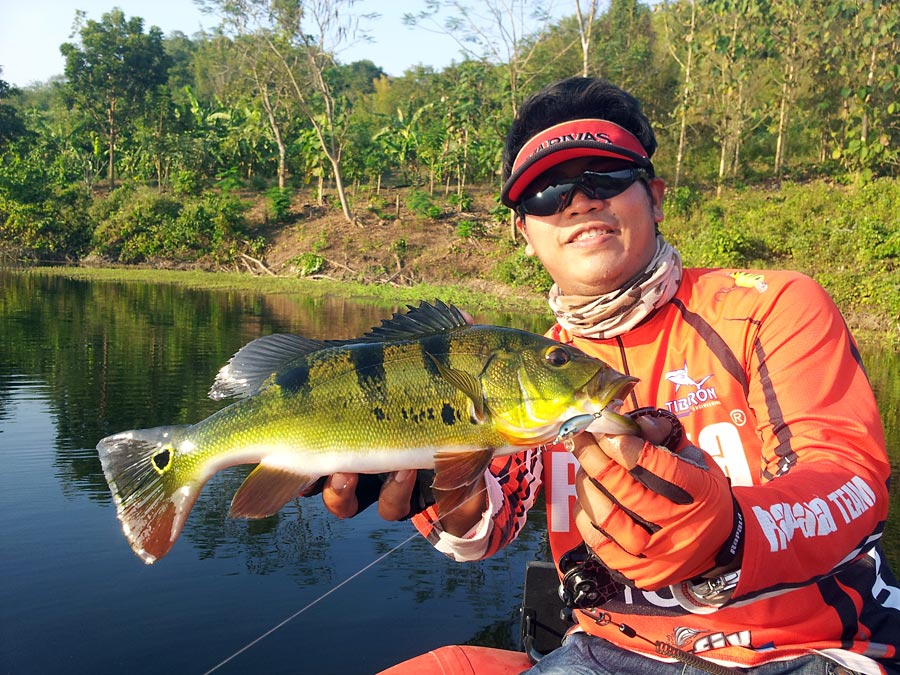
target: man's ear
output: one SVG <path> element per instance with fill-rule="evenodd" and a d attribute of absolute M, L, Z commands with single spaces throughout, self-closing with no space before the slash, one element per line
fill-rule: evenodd
<path fill-rule="evenodd" d="M 526 230 L 525 221 L 519 214 L 514 214 L 515 221 L 515 225 L 518 230 L 525 240 L 526 244 L 525 249 L 525 253 L 530 257 L 536 256 L 536 254 Z"/>
<path fill-rule="evenodd" d="M 659 223 L 664 219 L 663 204 L 665 189 L 665 183 L 663 179 L 655 177 L 648 181 L 648 185 L 651 198 L 654 222 Z"/>

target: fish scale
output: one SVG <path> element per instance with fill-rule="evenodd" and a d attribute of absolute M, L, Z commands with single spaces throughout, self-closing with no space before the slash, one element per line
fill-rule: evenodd
<path fill-rule="evenodd" d="M 610 433 L 635 433 L 636 424 L 616 411 L 621 400 L 637 382 L 573 347 L 527 332 L 503 327 L 469 325 L 456 307 L 425 303 L 389 319 L 360 338 L 344 341 L 319 341 L 291 335 L 269 335 L 247 344 L 220 370 L 209 396 L 239 399 L 197 424 L 125 432 L 101 439 L 97 450 L 126 536 L 135 553 L 149 565 L 166 554 L 177 539 L 204 484 L 219 470 L 238 464 L 257 465 L 233 497 L 231 515 L 239 517 L 269 516 L 322 477 L 336 472 L 379 473 L 408 469 L 433 469 L 438 512 L 447 513 L 470 496 L 493 458 L 552 441 L 563 423 L 574 416 L 588 414 L 597 420 L 591 430 L 606 426 Z"/>

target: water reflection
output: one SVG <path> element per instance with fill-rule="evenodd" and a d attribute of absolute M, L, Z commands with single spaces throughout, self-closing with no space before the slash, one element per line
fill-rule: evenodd
<path fill-rule="evenodd" d="M 241 345 L 263 334 L 292 331 L 313 338 L 345 338 L 360 335 L 397 309 L 349 299 L 199 292 L 161 285 L 79 282 L 53 276 L 0 273 L 0 452 L 6 469 L 0 475 L 0 574 L 9 582 L 0 589 L 0 662 L 8 672 L 203 672 L 411 537 L 411 526 L 381 522 L 373 509 L 350 521 L 338 521 L 325 512 L 319 499 L 293 501 L 275 516 L 259 521 L 228 520 L 228 505 L 248 469 L 236 466 L 215 476 L 195 506 L 181 540 L 164 562 L 149 568 L 140 564 L 120 534 L 94 447 L 100 438 L 120 430 L 197 422 L 224 405 L 206 398 L 216 372 Z M 543 519 L 536 511 L 521 538 L 497 557 L 474 565 L 451 564 L 417 536 L 391 554 L 388 560 L 320 602 L 285 629 L 218 672 L 328 672 L 365 673 L 442 644 L 467 641 L 513 647 L 513 625 L 525 560 L 547 556 Z M 895 472 L 900 471 L 900 355 L 864 345 L 862 352 L 881 407 Z M 895 480 L 885 546 L 895 571 L 900 567 L 900 492 Z M 477 315 L 479 321 L 543 332 L 545 316 Z M 343 641 L 352 634 L 353 650 Z"/>

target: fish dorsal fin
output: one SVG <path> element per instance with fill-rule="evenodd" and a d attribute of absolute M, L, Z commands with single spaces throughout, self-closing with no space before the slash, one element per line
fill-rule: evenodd
<path fill-rule="evenodd" d="M 257 393 L 265 384 L 271 375 L 298 358 L 333 345 L 323 341 L 315 340 L 292 334 L 272 334 L 252 341 L 240 349 L 218 373 L 209 394 L 210 399 L 218 400 L 230 397 L 246 397 Z"/>
<path fill-rule="evenodd" d="M 417 308 L 408 304 L 408 313 L 395 313 L 392 318 L 383 320 L 381 325 L 372 329 L 358 340 L 362 342 L 404 340 L 417 338 L 438 333 L 450 331 L 469 326 L 465 316 L 455 306 L 446 304 L 440 300 L 436 300 L 433 304 L 422 300 Z"/>
<path fill-rule="evenodd" d="M 465 316 L 455 307 L 437 299 L 433 304 L 423 301 L 417 307 L 409 306 L 406 314 L 395 313 L 391 319 L 387 319 L 361 337 L 347 340 L 315 340 L 292 334 L 273 334 L 256 339 L 241 348 L 219 372 L 209 394 L 210 398 L 217 400 L 232 397 L 247 397 L 257 393 L 269 382 L 270 376 L 282 370 L 295 359 L 319 350 L 365 343 L 409 340 L 469 326 Z"/>
<path fill-rule="evenodd" d="M 440 373 L 444 380 L 453 385 L 467 396 L 473 404 L 475 420 L 480 423 L 485 421 L 485 399 L 483 389 L 479 380 L 468 372 L 451 368 L 442 364 L 435 356 L 426 352 Z"/>

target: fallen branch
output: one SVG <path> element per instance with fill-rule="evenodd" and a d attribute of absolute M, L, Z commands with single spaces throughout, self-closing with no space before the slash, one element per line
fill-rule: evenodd
<path fill-rule="evenodd" d="M 277 276 L 274 272 L 269 269 L 263 262 L 244 253 L 240 253 L 241 259 L 248 260 L 254 263 L 265 272 L 271 276 Z"/>

